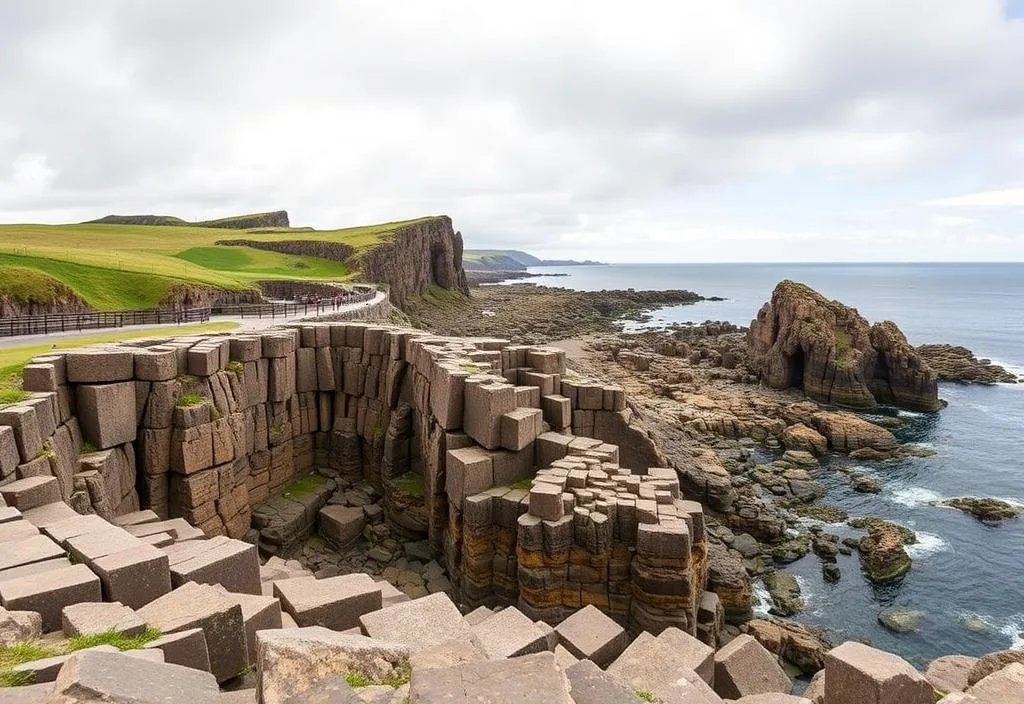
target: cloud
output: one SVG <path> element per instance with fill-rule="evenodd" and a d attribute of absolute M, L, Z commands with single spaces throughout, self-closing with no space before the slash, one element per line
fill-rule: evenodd
<path fill-rule="evenodd" d="M 991 191 L 973 193 L 965 195 L 932 200 L 927 202 L 927 205 L 953 207 L 1024 208 L 1024 187 L 1017 187 Z"/>
<path fill-rule="evenodd" d="M 840 4 L 808 0 L 715 0 L 545 3 L 529 0 L 500 8 L 464 0 L 401 4 L 385 12 L 369 0 L 281 2 L 266 0 L 181 0 L 172 6 L 116 0 L 79 3 L 39 0 L 0 6 L 0 220 L 70 221 L 116 212 L 157 212 L 196 218 L 287 207 L 295 223 L 329 227 L 447 212 L 474 246 L 528 247 L 541 254 L 622 260 L 699 256 L 728 260 L 742 240 L 744 257 L 771 257 L 784 250 L 838 260 L 876 250 L 911 259 L 929 241 L 937 256 L 960 256 L 928 211 L 948 193 L 996 193 L 1024 180 L 1024 91 L 1017 78 L 1024 61 L 1024 21 L 1008 18 L 999 0 L 877 0 Z M 892 230 L 916 232 L 915 249 L 892 249 Z M 987 223 L 999 237 L 1011 232 L 1015 223 L 997 219 Z M 1021 244 L 1010 236 L 1001 254 L 1021 258 Z M 889 215 L 864 219 L 869 210 Z"/>

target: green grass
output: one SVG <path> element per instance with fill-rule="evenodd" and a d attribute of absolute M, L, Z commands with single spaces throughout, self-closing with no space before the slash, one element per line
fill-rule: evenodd
<path fill-rule="evenodd" d="M 393 480 L 396 488 L 403 493 L 410 496 L 421 498 L 425 497 L 425 489 L 423 475 L 413 472 L 408 472 Z"/>
<path fill-rule="evenodd" d="M 317 492 L 325 480 L 317 474 L 311 474 L 296 480 L 288 484 L 285 488 L 283 494 L 294 498 L 296 497 L 309 496 Z"/>
<path fill-rule="evenodd" d="M 66 647 L 66 652 L 72 652 L 101 645 L 110 645 L 122 651 L 138 649 L 155 640 L 161 636 L 160 631 L 154 628 L 147 628 L 142 634 L 130 636 L 114 631 L 108 631 L 100 633 L 69 638 Z"/>
<path fill-rule="evenodd" d="M 189 394 L 184 394 L 177 399 L 176 404 L 177 407 L 186 408 L 205 404 L 207 400 L 204 396 L 194 393 L 187 393 Z"/>
<path fill-rule="evenodd" d="M 432 283 L 428 291 L 422 295 L 423 301 L 427 303 L 443 303 L 459 301 L 463 299 L 463 295 L 458 290 L 452 289 L 447 289 Z"/>
<path fill-rule="evenodd" d="M 238 327 L 239 323 L 229 322 L 217 322 L 159 328 L 144 328 L 128 330 L 118 330 L 79 337 L 55 338 L 55 342 L 37 343 L 21 346 L 0 348 L 0 387 L 20 387 L 20 377 L 11 382 L 12 377 L 19 377 L 23 368 L 34 357 L 46 355 L 56 349 L 76 348 L 93 344 L 161 336 L 171 337 L 196 333 L 233 330 Z"/>
<path fill-rule="evenodd" d="M 233 360 L 226 365 L 226 370 L 240 376 L 244 373 L 244 365 L 241 361 Z"/>
<path fill-rule="evenodd" d="M 835 331 L 835 347 L 836 365 L 840 368 L 847 368 L 853 364 L 854 360 L 854 349 L 852 343 L 852 337 L 848 332 L 837 328 Z"/>
<path fill-rule="evenodd" d="M 655 702 L 656 700 L 654 693 L 649 690 L 637 690 L 636 693 L 637 697 L 646 702 Z"/>
<path fill-rule="evenodd" d="M 348 685 L 353 688 L 360 688 L 368 686 L 372 682 L 369 678 L 359 673 L 348 673 L 343 677 Z"/>
<path fill-rule="evenodd" d="M 0 648 L 0 688 L 32 685 L 32 674 L 12 671 L 13 667 L 34 661 L 66 654 L 100 645 L 110 645 L 123 651 L 138 649 L 160 637 L 161 633 L 157 629 L 149 628 L 140 635 L 129 636 L 113 631 L 109 631 L 91 635 L 74 637 L 61 641 L 44 643 L 37 641 L 27 641 Z"/>
<path fill-rule="evenodd" d="M 259 228 L 247 231 L 186 225 L 128 225 L 89 223 L 66 225 L 0 225 L 0 266 L 14 266 L 33 269 L 64 283 L 92 306 L 100 310 L 152 307 L 175 283 L 188 282 L 230 290 L 250 289 L 255 281 L 273 279 L 349 280 L 356 273 L 361 255 L 372 247 L 391 241 L 397 229 L 431 218 L 417 219 L 335 230 Z M 312 257 L 287 255 L 244 247 L 223 247 L 216 242 L 233 239 L 246 239 L 273 242 L 307 240 L 340 243 L 351 247 L 355 253 L 349 262 L 343 263 Z M 32 286 L 45 288 L 38 280 Z"/>
<path fill-rule="evenodd" d="M 528 490 L 532 487 L 535 474 L 524 478 L 510 485 L 511 490 L 512 489 Z"/>
<path fill-rule="evenodd" d="M 344 675 L 344 679 L 349 686 L 355 689 L 366 687 L 372 685 L 384 685 L 396 689 L 405 685 L 410 681 L 411 670 L 407 667 L 393 672 L 391 675 L 378 679 L 369 677 L 361 673 L 348 673 Z"/>
<path fill-rule="evenodd" d="M 0 388 L 0 407 L 15 404 L 30 398 L 30 394 L 18 388 L 2 387 L 4 388 Z"/>

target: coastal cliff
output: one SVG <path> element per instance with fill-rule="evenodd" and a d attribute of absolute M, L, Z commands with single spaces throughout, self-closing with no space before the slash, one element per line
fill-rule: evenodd
<path fill-rule="evenodd" d="M 896 325 L 890 321 L 870 325 L 855 309 L 826 298 L 806 285 L 786 280 L 777 285 L 770 301 L 761 308 L 748 333 L 747 344 L 751 367 L 763 382 L 772 389 L 800 388 L 813 399 L 852 407 L 869 408 L 879 404 L 891 404 L 915 410 L 934 411 L 942 407 L 937 395 L 937 376 L 910 344 Z"/>
<path fill-rule="evenodd" d="M 400 306 L 411 298 L 428 292 L 433 285 L 467 294 L 469 290 L 463 263 L 463 240 L 461 234 L 453 229 L 451 217 L 440 216 L 413 223 L 396 230 L 391 241 L 380 244 L 362 255 L 360 265 L 363 281 L 389 284 L 392 303 Z"/>

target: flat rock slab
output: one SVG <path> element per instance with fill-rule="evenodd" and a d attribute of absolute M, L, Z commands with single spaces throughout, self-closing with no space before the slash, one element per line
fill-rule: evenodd
<path fill-rule="evenodd" d="M 211 668 L 209 653 L 204 632 L 198 627 L 164 635 L 144 646 L 145 649 L 154 649 L 162 651 L 165 662 L 210 672 Z"/>
<path fill-rule="evenodd" d="M 925 677 L 936 690 L 944 693 L 965 691 L 969 685 L 968 679 L 971 671 L 980 659 L 963 655 L 948 655 L 936 659 L 930 662 L 925 672 Z"/>
<path fill-rule="evenodd" d="M 29 522 L 24 520 L 15 520 L 4 523 L 0 523 L 0 544 L 7 543 L 39 535 L 39 530 Z"/>
<path fill-rule="evenodd" d="M 848 641 L 826 653 L 825 698 L 829 704 L 931 704 L 933 700 L 933 688 L 923 676 L 905 660 L 897 656 L 857 642 Z"/>
<path fill-rule="evenodd" d="M 506 607 L 471 628 L 471 632 L 488 659 L 495 660 L 542 652 L 547 649 L 547 635 L 531 619 L 514 607 Z"/>
<path fill-rule="evenodd" d="M 440 592 L 362 615 L 359 620 L 366 633 L 373 638 L 405 644 L 415 651 L 451 640 L 468 640 L 472 634 L 470 626 L 465 622 L 460 611 L 446 594 Z"/>
<path fill-rule="evenodd" d="M 350 507 L 335 505 L 329 505 L 319 510 L 318 523 L 321 536 L 336 547 L 344 547 L 353 542 L 361 536 L 365 525 L 365 515 L 362 507 Z"/>
<path fill-rule="evenodd" d="M 55 522 L 43 528 L 43 532 L 57 543 L 64 544 L 68 539 L 89 533 L 108 530 L 112 525 L 99 516 L 94 514 L 80 515 Z"/>
<path fill-rule="evenodd" d="M 311 688 L 286 700 L 284 704 L 365 704 L 368 700 L 376 703 L 377 699 L 369 700 L 348 685 L 344 678 L 337 675 L 329 675 L 316 682 Z M 387 702 L 391 702 L 391 694 L 389 694 Z M 388 686 L 389 693 L 394 693 L 392 689 Z"/>
<path fill-rule="evenodd" d="M 650 691 L 659 696 L 666 694 L 682 680 L 688 693 L 705 698 L 716 696 L 708 683 L 691 668 L 692 661 L 686 653 L 678 652 L 670 645 L 647 632 L 642 632 L 607 669 L 608 673 L 613 675 L 633 687 L 635 691 Z"/>
<path fill-rule="evenodd" d="M 211 670 L 218 682 L 223 682 L 236 676 L 246 668 L 248 659 L 246 640 L 241 607 L 221 591 L 212 586 L 188 583 L 163 596 L 140 609 L 137 614 L 148 624 L 167 634 L 201 627 L 205 635 L 211 662 Z"/>
<path fill-rule="evenodd" d="M 244 628 L 246 633 L 247 650 L 250 665 L 255 665 L 257 652 L 256 633 L 262 630 L 279 629 L 283 627 L 281 601 L 273 596 L 267 596 L 233 593 L 225 591 L 224 593 L 241 607 Z"/>
<path fill-rule="evenodd" d="M 30 510 L 44 505 L 62 501 L 58 479 L 51 476 L 33 476 L 0 486 L 0 493 L 7 505 L 17 508 L 23 513 Z"/>
<path fill-rule="evenodd" d="M 369 575 L 360 573 L 338 576 L 319 580 L 312 577 L 302 577 L 274 582 L 274 593 L 281 601 L 283 607 L 300 627 L 321 626 L 338 631 L 360 626 L 360 616 L 382 609 L 381 587 Z"/>
<path fill-rule="evenodd" d="M 715 653 L 714 690 L 722 697 L 735 699 L 754 694 L 779 693 L 788 693 L 792 687 L 791 682 L 779 665 L 777 659 L 750 635 L 742 634 Z"/>
<path fill-rule="evenodd" d="M 637 695 L 635 691 L 611 675 L 601 670 L 594 662 L 587 660 L 581 660 L 565 669 L 566 674 L 569 679 L 572 699 L 577 704 L 642 704 L 643 700 Z"/>
<path fill-rule="evenodd" d="M 629 640 L 625 630 L 617 623 L 593 605 L 589 605 L 572 614 L 555 628 L 560 643 L 578 659 L 591 660 L 601 668 L 605 668 L 621 654 L 628 644 Z"/>
<path fill-rule="evenodd" d="M 5 608 L 12 610 L 34 611 L 41 615 L 43 632 L 60 630 L 62 626 L 61 612 L 65 606 L 82 602 L 100 602 L 102 597 L 99 578 L 85 565 L 77 564 L 70 567 L 47 571 L 39 574 L 25 576 L 0 583 L 0 600 Z"/>
<path fill-rule="evenodd" d="M 403 645 L 356 635 L 346 635 L 321 627 L 315 627 L 261 631 L 257 634 L 258 652 L 256 673 L 257 685 L 257 701 L 266 704 L 275 704 L 311 689 L 321 678 L 339 673 L 360 675 L 371 682 L 377 682 L 409 671 L 409 648 Z"/>
<path fill-rule="evenodd" d="M 81 652 L 71 656 L 60 672 L 54 685 L 52 702 L 116 702 L 136 704 L 169 704 L 173 702 L 186 702 L 190 704 L 217 704 L 220 690 L 213 676 L 195 669 L 172 664 L 152 662 L 142 658 L 133 658 L 121 653 L 95 652 Z"/>
<path fill-rule="evenodd" d="M 695 637 L 677 628 L 669 627 L 662 631 L 657 637 L 658 641 L 665 643 L 679 656 L 688 668 L 694 671 L 708 684 L 714 686 L 714 675 L 715 669 L 714 656 L 715 650 Z"/>
<path fill-rule="evenodd" d="M 119 602 L 84 602 L 67 606 L 62 611 L 62 629 L 66 637 L 84 636 L 113 631 L 128 636 L 138 635 L 146 631 L 146 625 L 131 608 L 125 606 Z"/>
<path fill-rule="evenodd" d="M 216 536 L 210 539 L 176 543 L 163 549 L 169 559 L 172 585 L 176 587 L 190 581 L 205 584 L 220 584 L 229 591 L 238 593 L 261 594 L 257 546 L 222 536 Z"/>
<path fill-rule="evenodd" d="M 568 677 L 558 668 L 553 654 L 546 652 L 511 659 L 464 664 L 455 667 L 414 671 L 410 685 L 410 701 L 425 704 L 477 704 L 482 701 L 492 704 L 573 704 Z"/>
<path fill-rule="evenodd" d="M 70 553 L 78 562 L 89 563 L 99 558 L 133 548 L 137 548 L 146 544 L 117 526 L 109 525 L 106 530 L 86 533 L 75 536 L 66 540 L 65 545 Z"/>
<path fill-rule="evenodd" d="M 171 581 L 168 558 L 162 551 L 148 544 L 142 545 L 98 558 L 92 562 L 91 567 L 101 580 L 105 597 L 109 600 L 118 601 L 133 609 L 137 609 L 171 591 Z"/>

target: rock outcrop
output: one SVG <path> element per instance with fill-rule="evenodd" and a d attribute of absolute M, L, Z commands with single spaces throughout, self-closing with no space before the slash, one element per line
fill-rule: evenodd
<path fill-rule="evenodd" d="M 0 318 L 23 316 L 78 313 L 93 310 L 72 289 L 62 282 L 42 272 L 25 267 L 14 267 L 0 266 Z"/>
<path fill-rule="evenodd" d="M 144 226 L 185 226 L 229 229 L 278 228 L 290 228 L 289 216 L 285 210 L 262 213 L 250 214 L 204 221 L 190 222 L 174 216 L 162 216 L 149 214 L 143 215 L 110 215 L 91 221 L 87 221 L 82 224 L 98 224 Z"/>
<path fill-rule="evenodd" d="M 942 407 L 937 395 L 937 375 L 923 360 L 894 323 L 887 321 L 871 326 L 856 310 L 836 301 L 831 301 L 805 285 L 787 280 L 776 286 L 770 302 L 764 305 L 751 325 L 747 340 L 751 367 L 766 385 L 774 389 L 799 388 L 816 400 L 859 408 L 869 408 L 879 404 L 891 404 L 916 410 L 933 411 Z"/>
<path fill-rule="evenodd" d="M 362 278 L 367 281 L 389 284 L 392 302 L 399 306 L 410 298 L 428 292 L 433 285 L 467 294 L 469 289 L 462 261 L 464 243 L 460 232 L 454 231 L 451 220 L 447 215 L 420 221 L 401 228 L 395 232 L 391 242 L 381 244 L 363 254 L 361 260 Z"/>
<path fill-rule="evenodd" d="M 963 383 L 993 384 L 998 383 L 1018 383 L 1017 376 L 987 359 L 978 359 L 968 348 L 947 344 L 930 344 L 918 346 L 917 352 L 938 375 L 939 381 L 953 381 Z"/>

